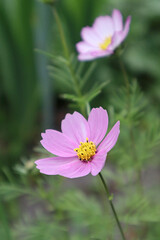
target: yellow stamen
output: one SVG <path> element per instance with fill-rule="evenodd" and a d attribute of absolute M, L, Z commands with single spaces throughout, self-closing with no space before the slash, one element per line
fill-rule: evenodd
<path fill-rule="evenodd" d="M 111 43 L 111 39 L 112 41 L 111 37 L 107 37 L 104 41 L 103 43 L 99 44 L 99 46 L 102 50 L 106 50 Z"/>
<path fill-rule="evenodd" d="M 96 152 L 96 148 L 95 144 L 91 141 L 89 143 L 88 138 L 86 138 L 86 142 L 80 142 L 79 148 L 74 149 L 74 151 L 76 151 L 78 158 L 82 161 L 87 161 L 85 162 L 91 161 L 93 156 L 94 156 Z"/>

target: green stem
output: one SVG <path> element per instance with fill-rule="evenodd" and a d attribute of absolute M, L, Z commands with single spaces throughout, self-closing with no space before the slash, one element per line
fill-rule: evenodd
<path fill-rule="evenodd" d="M 86 106 L 87 116 L 89 116 L 91 109 L 89 102 L 86 102 Z"/>
<path fill-rule="evenodd" d="M 130 86 L 128 76 L 125 69 L 124 65 L 120 57 L 119 56 L 119 61 L 120 67 L 122 72 L 126 87 L 126 89 L 128 97 L 128 105 L 130 102 Z"/>
<path fill-rule="evenodd" d="M 82 95 L 79 84 L 78 80 L 74 71 L 71 64 L 70 60 L 70 56 L 68 48 L 65 37 L 62 25 L 58 14 L 55 8 L 53 8 L 53 11 L 57 25 L 60 36 L 61 42 L 63 47 L 64 53 L 65 58 L 68 60 L 68 65 L 72 78 L 75 90 L 76 95 L 81 99 L 82 99 Z M 79 104 L 80 109 L 82 114 L 85 116 L 86 114 L 85 107 L 83 103 Z"/>
<path fill-rule="evenodd" d="M 128 76 L 124 65 L 120 57 L 121 56 L 117 56 L 119 57 L 119 61 L 120 67 L 122 72 L 126 87 L 127 91 L 128 100 L 127 101 L 128 111 L 130 111 L 130 87 Z M 130 135 L 131 141 L 132 148 L 131 146 L 132 150 L 132 154 L 134 161 L 138 162 L 138 157 L 136 151 L 136 147 L 135 140 L 133 132 L 133 128 L 131 126 L 129 131 Z M 137 171 L 138 187 L 139 191 L 142 193 L 143 193 L 141 177 L 141 171 L 139 171 L 141 170 Z"/>
<path fill-rule="evenodd" d="M 135 141 L 133 130 L 134 129 L 130 128 L 130 135 L 132 147 L 132 152 L 133 160 L 136 162 L 138 162 L 138 158 L 136 150 L 136 146 Z M 140 194 L 143 194 L 143 188 L 142 184 L 141 171 L 139 168 L 137 171 L 137 182 L 138 184 L 137 188 Z"/>
<path fill-rule="evenodd" d="M 62 25 L 58 14 L 55 8 L 53 8 L 53 11 L 57 25 L 59 31 L 60 37 L 64 52 L 64 54 L 67 60 L 69 60 L 69 53 L 67 45 L 65 38 L 65 37 Z"/>
<path fill-rule="evenodd" d="M 78 80 L 74 71 L 71 64 L 70 65 L 70 61 L 68 65 L 68 66 L 70 70 L 70 72 L 72 76 L 73 82 L 75 87 L 75 91 L 77 95 L 81 100 L 82 98 L 83 97 L 80 89 Z M 79 105 L 81 112 L 83 115 L 84 116 L 86 117 L 85 104 L 81 103 L 79 103 Z"/>
<path fill-rule="evenodd" d="M 101 173 L 99 173 L 100 178 L 102 182 L 106 192 L 108 200 L 109 200 L 109 203 L 111 208 L 116 221 L 121 234 L 123 240 L 126 240 L 125 236 L 123 232 L 123 230 L 121 226 L 120 222 L 118 218 L 118 216 L 115 209 L 111 198 L 113 196 L 111 196 L 108 188 L 106 183 L 105 182 L 103 177 Z"/>

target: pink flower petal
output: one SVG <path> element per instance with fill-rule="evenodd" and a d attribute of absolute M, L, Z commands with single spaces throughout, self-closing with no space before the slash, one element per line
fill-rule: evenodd
<path fill-rule="evenodd" d="M 120 131 L 120 123 L 118 120 L 117 122 L 110 131 L 102 142 L 99 146 L 97 150 L 98 150 L 98 154 L 102 154 L 103 153 L 108 152 L 113 148 L 117 141 Z"/>
<path fill-rule="evenodd" d="M 87 120 L 79 113 L 77 112 L 72 113 L 74 114 L 67 114 L 64 120 L 62 121 L 61 126 L 62 132 L 76 144 L 76 146 L 77 148 L 80 144 L 80 142 L 85 142 L 87 137 L 89 138 L 90 136 L 90 132 Z"/>
<path fill-rule="evenodd" d="M 66 170 L 61 172 L 60 175 L 65 176 L 63 177 L 74 178 L 82 177 L 88 175 L 91 171 L 91 166 L 90 162 L 84 163 L 86 162 L 81 162 L 80 160 L 73 166 L 72 167 L 72 172 L 68 172 L 70 171 L 70 168 L 66 169 Z"/>
<path fill-rule="evenodd" d="M 42 138 L 41 143 L 43 147 L 53 154 L 56 155 L 63 157 L 69 157 L 76 156 L 74 149 L 76 146 L 76 144 L 66 136 L 62 133 L 54 130 L 46 130 L 46 133 L 42 133 Z"/>
<path fill-rule="evenodd" d="M 128 16 L 125 24 L 123 34 L 122 41 L 125 39 L 128 34 L 130 27 L 131 20 L 131 16 Z"/>
<path fill-rule="evenodd" d="M 118 46 L 119 46 L 122 41 L 123 34 L 122 30 L 121 32 L 115 32 L 115 33 L 112 39 L 112 43 L 110 44 L 109 49 L 113 50 Z"/>
<path fill-rule="evenodd" d="M 111 46 L 110 44 L 110 49 L 114 50 L 119 44 L 120 46 L 120 44 L 126 37 L 129 31 L 131 19 L 131 17 L 129 16 L 126 21 L 125 25 L 124 30 L 123 30 L 119 32 L 115 32 L 114 37 L 113 35 Z"/>
<path fill-rule="evenodd" d="M 101 16 L 97 18 L 96 18 L 94 23 L 93 26 L 94 30 L 100 38 L 101 42 L 100 40 L 99 44 L 102 43 L 103 43 L 103 42 L 107 37 L 111 37 L 113 35 L 114 31 L 114 27 L 112 18 L 109 16 Z"/>
<path fill-rule="evenodd" d="M 77 156 L 75 157 L 67 157 L 69 158 L 63 157 L 53 157 L 37 160 L 36 159 L 35 164 L 37 164 L 37 168 L 41 170 L 43 167 L 43 169 L 47 169 L 48 167 L 48 171 L 52 169 L 50 168 L 54 168 L 54 172 L 56 170 L 57 172 L 57 168 L 58 170 L 60 165 L 60 168 L 63 164 L 64 165 L 74 162 L 78 160 L 77 157 Z"/>
<path fill-rule="evenodd" d="M 117 31 L 122 31 L 123 27 L 123 22 L 122 15 L 120 11 L 116 9 L 114 9 L 112 13 L 112 17 L 114 25 L 114 30 Z"/>
<path fill-rule="evenodd" d="M 95 47 L 98 47 L 100 42 L 100 38 L 99 37 L 94 31 L 92 27 L 86 26 L 88 27 L 84 27 L 81 31 L 81 36 L 84 41 L 91 45 Z"/>
<path fill-rule="evenodd" d="M 78 55 L 78 60 L 81 61 L 85 61 L 94 60 L 96 58 L 93 54 L 92 56 L 92 53 L 83 53 Z"/>
<path fill-rule="evenodd" d="M 107 111 L 101 107 L 99 108 L 93 108 L 90 113 L 89 115 L 88 122 L 90 129 L 90 141 L 92 141 L 97 145 L 101 142 L 105 135 L 107 131 L 108 125 L 108 116 Z"/>
<path fill-rule="evenodd" d="M 52 157 L 54 158 L 49 158 L 41 159 L 34 162 L 37 164 L 37 168 L 41 171 L 40 172 L 44 173 L 48 175 L 57 175 L 60 170 L 63 170 L 68 167 L 66 166 L 71 166 L 78 161 L 78 158 L 76 157 L 65 158 L 61 157 Z"/>
<path fill-rule="evenodd" d="M 90 164 L 81 162 L 77 157 L 69 158 L 53 157 L 55 158 L 51 158 L 41 159 L 36 161 L 37 167 L 40 171 L 42 173 L 49 175 L 59 175 L 70 178 L 75 178 L 85 176 L 90 173 L 91 169 L 91 168 Z"/>
<path fill-rule="evenodd" d="M 81 61 L 85 61 L 92 60 L 96 58 L 99 58 L 113 54 L 113 51 L 108 49 L 106 50 L 100 50 L 96 52 L 81 53 L 79 54 L 78 59 Z"/>
<path fill-rule="evenodd" d="M 94 157 L 94 158 L 91 163 L 91 173 L 94 177 L 95 176 L 100 172 L 101 172 L 102 168 L 104 167 L 107 155 L 107 153 L 106 153 L 102 155 L 96 154 Z"/>
<path fill-rule="evenodd" d="M 82 53 L 86 53 L 92 51 L 98 51 L 99 49 L 99 47 L 94 47 L 89 44 L 85 42 L 82 42 L 82 41 L 78 43 L 77 42 L 76 47 L 78 52 Z"/>

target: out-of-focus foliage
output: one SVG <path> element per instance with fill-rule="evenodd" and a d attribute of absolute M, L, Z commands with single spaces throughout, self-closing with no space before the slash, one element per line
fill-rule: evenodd
<path fill-rule="evenodd" d="M 160 82 L 159 58 L 160 42 L 160 34 L 159 30 L 160 18 L 159 10 L 160 4 L 159 0 L 143 0 L 139 1 L 115 0 L 83 0 L 79 1 L 71 0 L 56 0 L 55 4 L 60 16 L 69 48 L 70 55 L 68 59 L 64 56 L 59 34 L 54 17 L 50 23 L 53 27 L 54 37 L 48 53 L 44 53 L 44 49 L 39 49 L 44 58 L 49 58 L 49 67 L 45 66 L 50 74 L 55 91 L 55 95 L 61 97 L 67 101 L 72 109 L 86 112 L 86 105 L 89 112 L 89 102 L 94 107 L 101 105 L 108 110 L 110 122 L 109 127 L 113 125 L 119 119 L 121 123 L 121 133 L 115 148 L 108 155 L 106 165 L 102 172 L 106 181 L 108 181 L 115 205 L 127 239 L 132 240 L 154 240 L 160 238 L 160 230 L 159 226 L 160 220 L 160 196 L 158 186 L 159 180 L 159 157 L 160 135 L 159 110 L 160 96 L 159 92 Z M 51 156 L 42 147 L 37 146 L 31 158 L 24 157 L 10 170 L 7 165 L 2 169 L 4 174 L 1 178 L 0 189 L 0 237 L 4 240 L 12 239 L 37 240 L 55 239 L 70 240 L 91 239 L 98 240 L 109 239 L 113 240 L 120 239 L 119 233 L 106 201 L 106 197 L 98 177 L 87 176 L 80 180 L 70 180 L 56 176 L 44 176 L 35 169 L 34 160 Z M 10 1 L 6 0 L 0 2 L 0 41 L 1 45 L 0 58 L 0 75 L 2 79 L 0 86 L 0 105 L 1 111 L 0 115 L 1 137 L 0 145 L 2 149 L 2 157 L 7 153 L 5 160 L 10 163 L 12 157 L 17 157 L 37 129 L 34 123 L 37 116 L 37 87 L 33 49 L 34 38 L 31 31 L 34 17 L 33 12 L 35 2 L 30 0 L 23 3 L 19 0 Z M 113 8 L 119 8 L 125 17 L 131 15 L 132 19 L 130 32 L 121 49 L 121 57 L 115 55 L 89 63 L 81 63 L 77 61 L 75 54 L 75 43 L 80 40 L 80 31 L 83 26 L 91 25 L 96 16 L 110 14 Z M 130 83 L 128 96 L 124 82 L 119 60 L 125 65 Z M 45 90 L 45 80 L 43 86 Z"/>
<path fill-rule="evenodd" d="M 39 55 L 35 52 L 35 47 L 44 47 L 46 50 L 47 40 L 47 35 L 49 35 L 49 27 L 47 34 L 45 30 L 49 19 L 48 13 L 49 9 L 44 5 L 33 0 L 24 1 L 18 0 L 2 0 L 0 3 L 0 55 L 0 118 L 0 163 L 1 169 L 6 165 L 13 166 L 15 162 L 19 160 L 20 155 L 27 153 L 27 151 L 36 139 L 36 135 L 42 125 L 45 125 L 45 122 L 51 122 L 52 109 L 50 88 L 46 72 L 46 63 L 43 57 Z M 40 102 L 42 106 L 44 115 L 42 118 L 43 123 L 37 124 L 40 113 Z M 50 120 L 46 119 L 50 117 Z"/>
<path fill-rule="evenodd" d="M 29 139 L 33 136 L 33 124 L 35 124 L 35 119 L 37 112 L 36 112 L 38 100 L 38 90 L 36 76 L 33 33 L 31 27 L 32 19 L 33 1 L 29 0 L 24 2 L 16 0 L 11 1 L 5 0 L 0 1 L 0 76 L 1 79 L 0 84 L 0 138 L 1 140 L 0 145 L 1 149 L 0 153 L 1 163 L 1 167 L 5 164 L 12 164 L 23 150 L 26 148 L 25 145 Z"/>

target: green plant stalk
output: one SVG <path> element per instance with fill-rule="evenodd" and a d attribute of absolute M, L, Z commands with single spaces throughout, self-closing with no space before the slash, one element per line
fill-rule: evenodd
<path fill-rule="evenodd" d="M 63 47 L 64 53 L 65 58 L 68 60 L 68 66 L 70 70 L 71 76 L 72 74 L 72 79 L 74 84 L 76 95 L 80 98 L 82 98 L 82 95 L 78 81 L 78 80 L 75 74 L 71 64 L 70 61 L 70 56 L 68 48 L 65 37 L 62 25 L 58 14 L 55 8 L 53 6 L 53 13 L 55 17 L 56 22 L 60 36 L 61 42 Z M 84 116 L 86 115 L 85 107 L 83 103 L 79 105 L 81 111 Z"/>
<path fill-rule="evenodd" d="M 60 36 L 60 37 L 62 44 L 64 52 L 64 54 L 67 60 L 68 59 L 69 61 L 69 52 L 65 38 L 64 32 L 62 26 L 59 16 L 55 8 L 53 6 L 53 12 L 56 22 Z"/>
<path fill-rule="evenodd" d="M 134 135 L 133 130 L 134 129 L 130 128 L 130 135 L 132 146 L 132 153 L 133 157 L 136 162 L 138 161 L 138 157 L 136 151 L 136 147 Z M 139 168 L 137 171 L 137 181 L 138 185 L 137 189 L 140 194 L 143 194 L 142 180 L 141 175 L 141 171 Z"/>
<path fill-rule="evenodd" d="M 105 189 L 108 200 L 113 213 L 115 219 L 117 223 L 117 225 L 121 234 L 123 240 L 126 240 L 125 235 L 124 235 L 122 227 L 118 218 L 118 216 L 114 207 L 112 200 L 112 196 L 111 196 L 107 185 L 106 182 L 105 182 L 103 177 L 101 173 L 99 173 L 99 176 L 102 182 Z"/>
<path fill-rule="evenodd" d="M 127 72 L 126 71 L 125 67 L 119 55 L 118 54 L 119 60 L 119 62 L 122 73 L 126 86 L 128 99 L 127 103 L 128 109 L 129 112 L 130 110 L 130 86 Z M 135 140 L 134 136 L 133 129 L 131 126 L 129 132 L 130 136 L 132 145 L 132 155 L 135 161 L 137 162 L 138 158 L 136 151 L 136 147 Z M 138 183 L 138 188 L 139 192 L 143 193 L 142 185 L 141 172 L 139 169 L 137 172 L 137 178 L 139 185 Z"/>
<path fill-rule="evenodd" d="M 69 63 L 69 67 L 71 75 L 72 75 L 72 79 L 74 80 L 75 89 L 78 97 L 81 98 L 82 98 L 82 94 L 80 89 L 78 81 L 73 69 L 71 63 L 70 65 L 70 60 Z M 86 116 L 86 113 L 84 104 L 82 104 L 84 103 L 80 104 L 81 113 L 85 116 Z"/>
<path fill-rule="evenodd" d="M 118 56 L 119 62 L 119 63 L 123 76 L 126 88 L 128 99 L 128 109 L 130 106 L 130 86 L 128 76 L 125 69 L 124 65 L 120 57 L 121 56 Z"/>

